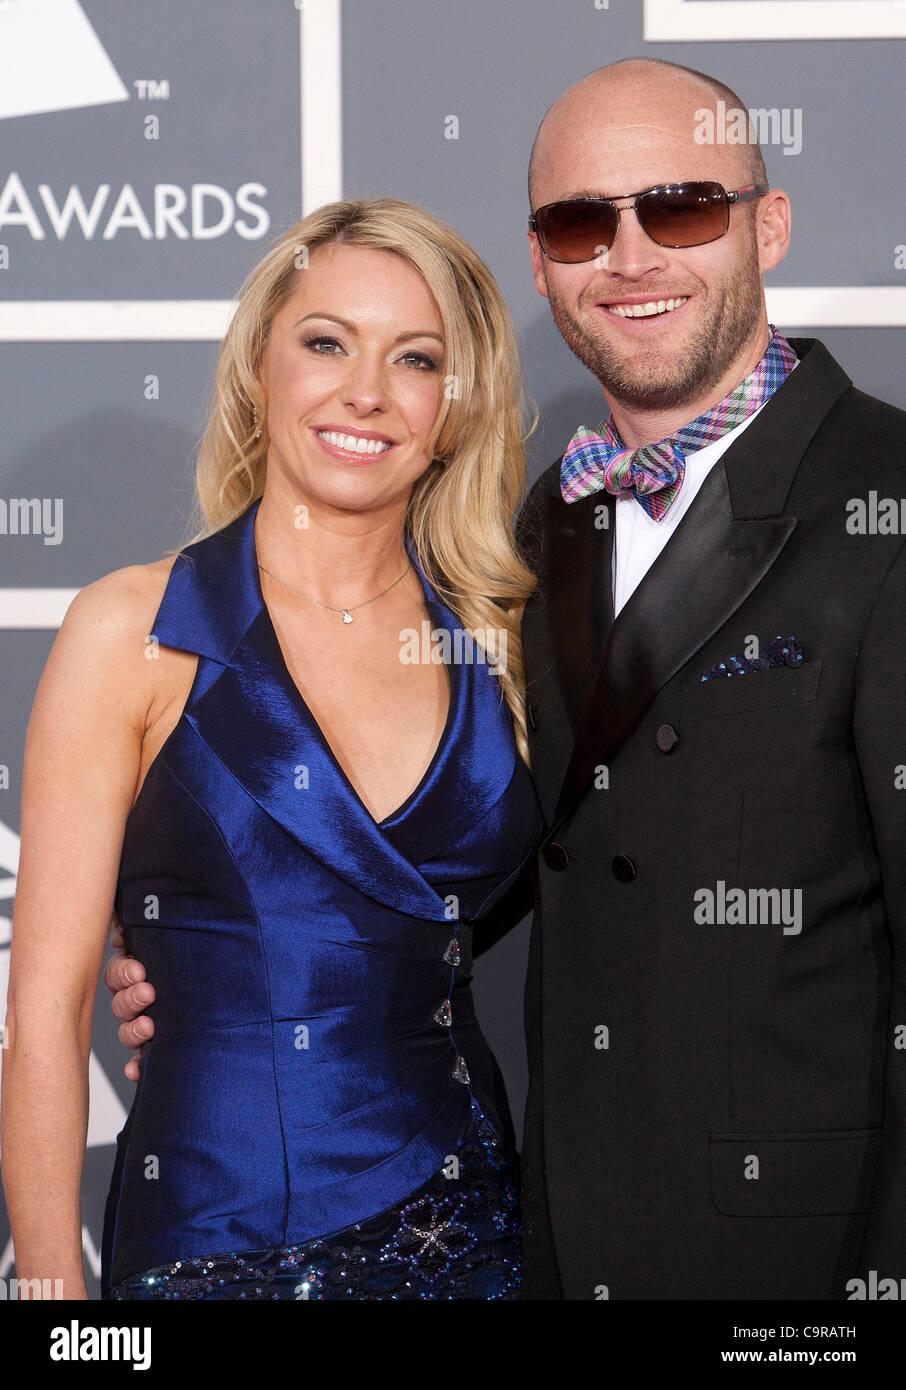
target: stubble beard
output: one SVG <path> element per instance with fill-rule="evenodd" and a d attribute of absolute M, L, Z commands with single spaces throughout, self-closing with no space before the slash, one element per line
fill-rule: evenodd
<path fill-rule="evenodd" d="M 672 360 L 635 361 L 611 343 L 605 331 L 598 332 L 590 316 L 603 312 L 593 307 L 600 299 L 600 290 L 587 298 L 588 316 L 583 315 L 583 295 L 579 299 L 577 313 L 573 313 L 559 293 L 548 286 L 552 316 L 568 347 L 596 377 L 609 396 L 629 407 L 651 411 L 668 410 L 696 402 L 712 387 L 719 383 L 751 338 L 763 312 L 763 285 L 755 257 L 714 291 L 709 308 L 678 354 Z"/>

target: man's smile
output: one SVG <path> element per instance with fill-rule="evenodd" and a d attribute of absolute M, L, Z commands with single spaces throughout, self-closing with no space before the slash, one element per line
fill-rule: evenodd
<path fill-rule="evenodd" d="M 601 307 L 605 308 L 611 313 L 621 318 L 652 318 L 671 313 L 687 302 L 689 296 L 662 299 L 649 299 L 645 300 L 628 298 L 604 303 Z"/>

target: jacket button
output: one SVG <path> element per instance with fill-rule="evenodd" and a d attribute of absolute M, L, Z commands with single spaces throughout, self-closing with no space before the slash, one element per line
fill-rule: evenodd
<path fill-rule="evenodd" d="M 548 867 L 555 871 L 561 871 L 565 869 L 569 861 L 569 854 L 563 845 L 554 841 L 544 846 L 543 857 Z"/>
<path fill-rule="evenodd" d="M 617 855 L 612 862 L 613 871 L 617 879 L 622 882 L 628 883 L 635 879 L 637 875 L 636 867 L 632 859 L 624 855 Z"/>
<path fill-rule="evenodd" d="M 670 723 L 664 723 L 658 729 L 656 735 L 656 743 L 660 751 L 666 754 L 672 752 L 679 743 L 679 737 L 675 728 Z"/>

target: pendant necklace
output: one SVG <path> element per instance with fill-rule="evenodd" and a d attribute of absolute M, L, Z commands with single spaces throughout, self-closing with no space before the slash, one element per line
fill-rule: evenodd
<path fill-rule="evenodd" d="M 258 568 L 262 570 L 283 585 L 313 603 L 341 614 L 343 623 L 348 624 L 353 622 L 352 612 L 377 600 L 398 584 L 408 571 L 408 565 L 396 579 L 382 591 L 371 598 L 351 607 L 335 607 L 313 597 L 289 584 L 281 579 L 259 563 Z"/>

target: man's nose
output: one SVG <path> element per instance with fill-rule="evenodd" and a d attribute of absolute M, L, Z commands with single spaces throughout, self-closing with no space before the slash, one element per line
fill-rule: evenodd
<path fill-rule="evenodd" d="M 633 203 L 623 204 L 615 204 L 619 218 L 615 239 L 607 253 L 607 269 L 629 279 L 641 278 L 651 272 L 665 269 L 669 263 L 666 249 L 660 246 L 646 233 L 638 219 Z"/>

